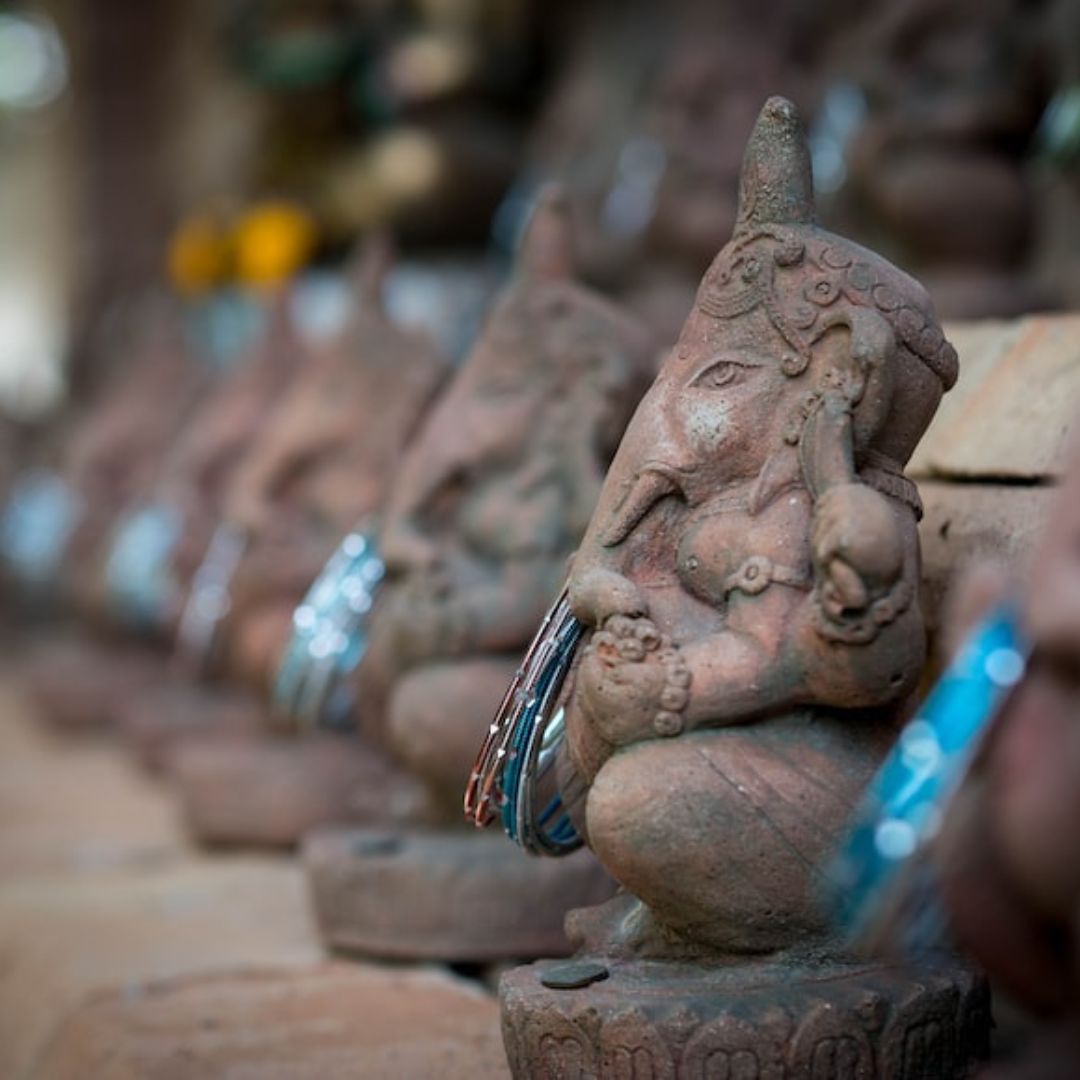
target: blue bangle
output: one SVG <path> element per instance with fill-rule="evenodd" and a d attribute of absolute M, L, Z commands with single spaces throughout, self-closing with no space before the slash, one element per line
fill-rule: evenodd
<path fill-rule="evenodd" d="M 108 598 L 116 613 L 125 620 L 139 627 L 160 627 L 166 620 L 179 588 L 172 566 L 172 556 L 182 535 L 183 522 L 179 511 L 166 505 L 153 504 L 136 509 L 125 517 L 114 532 L 105 570 Z"/>
<path fill-rule="evenodd" d="M 937 908 L 935 872 L 922 855 L 939 830 L 949 804 L 969 770 L 986 735 L 1011 690 L 1024 675 L 1030 648 L 1020 629 L 1016 610 L 1004 604 L 984 620 L 971 634 L 912 721 L 908 723 L 867 790 L 855 814 L 850 831 L 825 877 L 828 899 L 836 921 L 853 943 L 872 946 L 888 937 L 894 945 L 910 952 L 942 945 L 947 921 Z"/>
<path fill-rule="evenodd" d="M 373 535 L 356 532 L 348 534 L 314 582 L 293 616 L 293 632 L 283 654 L 275 684 L 274 699 L 279 716 L 295 726 L 343 727 L 348 725 L 352 706 L 344 680 L 360 664 L 367 647 L 366 621 L 385 571 Z"/>
<path fill-rule="evenodd" d="M 544 618 L 496 714 L 471 775 L 465 797 L 465 816 L 480 828 L 499 818 L 508 837 L 531 853 L 559 856 L 575 851 L 583 844 L 564 806 L 554 773 L 557 756 L 565 731 L 565 711 L 559 704 L 562 687 L 573 662 L 585 628 L 571 613 L 565 587 Z"/>
<path fill-rule="evenodd" d="M 56 471 L 34 470 L 18 480 L 14 486 L 0 519 L 0 554 L 13 576 L 26 585 L 38 587 L 54 582 L 82 513 L 81 501 L 64 479 Z"/>
<path fill-rule="evenodd" d="M 193 577 L 189 594 L 180 619 L 176 645 L 179 657 L 191 664 L 198 675 L 205 676 L 210 673 L 222 625 L 231 608 L 230 590 L 233 579 L 249 543 L 249 536 L 243 528 L 224 521 L 215 529 L 202 561 Z"/>

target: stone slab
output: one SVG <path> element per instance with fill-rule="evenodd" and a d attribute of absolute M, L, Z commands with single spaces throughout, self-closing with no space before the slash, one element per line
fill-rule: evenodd
<path fill-rule="evenodd" d="M 960 378 L 953 390 L 946 394 L 929 430 L 909 464 L 908 471 L 911 476 L 981 480 L 1029 481 L 1061 476 L 1069 432 L 1080 409 L 1080 315 L 1031 315 L 1012 322 L 984 322 L 949 326 L 948 332 L 960 355 Z"/>
<path fill-rule="evenodd" d="M 429 1077 L 445 1080 L 499 1080 L 509 1075 L 503 1052 L 496 1000 L 460 979 L 432 969 L 397 970 L 357 964 L 329 963 L 291 971 L 235 974 L 179 979 L 143 987 L 136 993 L 112 992 L 84 1005 L 63 1024 L 36 1070 L 37 1080 L 156 1080 L 310 1080 L 396 1080 Z"/>
<path fill-rule="evenodd" d="M 191 834 L 204 844 L 274 847 L 294 847 L 309 830 L 329 824 L 362 821 L 382 823 L 424 818 L 427 796 L 418 781 L 396 769 L 352 735 L 314 734 L 302 737 L 263 735 L 250 737 L 206 736 L 188 738 L 176 747 L 167 764 Z"/>
<path fill-rule="evenodd" d="M 541 859 L 525 854 L 497 831 L 397 829 L 322 829 L 307 837 L 302 850 L 315 910 L 324 939 L 330 947 L 382 958 L 482 962 L 566 954 L 570 946 L 562 928 L 567 910 L 603 902 L 614 893 L 614 884 L 591 855 L 584 850 L 562 859 Z"/>

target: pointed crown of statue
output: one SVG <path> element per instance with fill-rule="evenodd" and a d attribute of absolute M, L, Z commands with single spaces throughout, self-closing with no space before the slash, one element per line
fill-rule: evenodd
<path fill-rule="evenodd" d="M 718 255 L 702 282 L 695 303 L 704 315 L 723 320 L 761 308 L 786 345 L 780 366 L 787 376 L 800 376 L 810 364 L 814 344 L 831 328 L 843 323 L 852 333 L 852 353 L 873 368 L 876 381 L 872 400 L 860 401 L 855 410 L 857 429 L 861 429 L 861 453 L 884 455 L 899 467 L 906 462 L 932 416 L 942 393 L 955 383 L 959 371 L 956 351 L 944 336 L 926 291 L 914 280 L 878 255 L 816 226 L 810 157 L 802 122 L 794 105 L 781 97 L 769 98 L 759 115 L 745 153 L 740 182 L 738 213 L 733 238 Z M 792 431 L 787 441 L 796 442 L 799 433 Z"/>

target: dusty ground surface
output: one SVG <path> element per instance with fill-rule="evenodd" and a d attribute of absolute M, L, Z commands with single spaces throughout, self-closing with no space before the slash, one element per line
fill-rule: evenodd
<path fill-rule="evenodd" d="M 104 738 L 74 739 L 48 734 L 18 690 L 17 672 L 0 673 L 0 1075 L 8 1080 L 38 1077 L 107 1080 L 242 1078 L 491 1078 L 507 1076 L 499 1031 L 497 1002 L 477 985 L 434 967 L 402 968 L 328 959 L 315 933 L 298 862 L 285 856 L 202 855 L 188 843 L 168 789 L 140 774 L 118 745 Z"/>

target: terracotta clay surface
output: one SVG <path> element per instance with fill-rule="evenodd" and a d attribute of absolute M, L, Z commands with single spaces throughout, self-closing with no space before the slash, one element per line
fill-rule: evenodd
<path fill-rule="evenodd" d="M 1077 723 L 1080 662 L 1080 446 L 1075 439 L 1061 485 L 1053 492 L 1044 530 L 1027 568 L 978 566 L 961 581 L 950 634 L 957 646 L 987 611 L 1009 601 L 1014 607 L 1032 652 L 1022 677 L 1003 704 L 983 748 L 949 809 L 933 850 L 954 935 L 1021 1004 L 1039 1016 L 1044 1026 L 1033 1041 L 1031 1058 L 1017 1062 L 1012 1076 L 1068 1076 L 1080 1067 L 1076 1039 L 1078 1012 L 1080 865 L 1072 831 L 1080 809 L 1080 727 Z"/>
<path fill-rule="evenodd" d="M 189 977 L 147 985 L 136 993 L 116 992 L 96 998 L 70 1017 L 58 1031 L 34 1074 L 41 1080 L 142 1080 L 209 1080 L 222 1077 L 260 1076 L 283 1080 L 397 1080 L 409 1077 L 437 1077 L 441 1080 L 498 1080 L 508 1075 L 493 1001 L 452 976 L 433 970 L 393 970 L 347 963 L 329 963 L 287 971 Z"/>
<path fill-rule="evenodd" d="M 34 644 L 20 659 L 20 674 L 23 684 L 45 720 L 58 729 L 74 733 L 100 731 L 113 725 L 122 704 L 157 683 L 165 674 L 165 660 L 156 652 L 140 646 L 97 640 L 78 632 L 69 635 L 57 634 Z"/>
<path fill-rule="evenodd" d="M 128 333 L 108 342 L 108 350 L 120 352 L 122 361 L 84 407 L 67 433 L 60 469 L 86 507 L 69 545 L 63 578 L 82 610 L 95 616 L 102 615 L 102 585 L 99 579 L 106 545 L 118 515 L 146 493 L 176 436 L 213 383 L 207 367 L 200 363 L 186 338 L 182 310 L 176 302 L 150 296 L 141 298 L 129 320 Z"/>
<path fill-rule="evenodd" d="M 302 876 L 293 859 L 198 855 L 187 842 L 168 788 L 141 775 L 113 741 L 57 739 L 26 708 L 8 673 L 0 673 L 0 1072 L 5 1077 L 131 1080 L 258 1076 L 303 1080 L 315 1076 L 336 1080 L 402 1077 L 497 1078 L 508 1074 L 499 1036 L 497 1003 L 476 984 L 440 971 L 327 962 L 315 934 Z"/>
<path fill-rule="evenodd" d="M 371 623 L 371 647 L 358 675 L 361 719 L 445 801 L 447 820 L 458 820 L 457 805 L 476 741 L 484 731 L 519 652 L 564 577 L 567 559 L 582 535 L 619 436 L 643 388 L 653 357 L 649 335 L 630 317 L 575 281 L 571 224 L 561 194 L 550 190 L 540 201 L 519 252 L 514 278 L 494 303 L 477 343 L 419 434 L 396 476 L 378 544 L 388 571 Z"/>
<path fill-rule="evenodd" d="M 599 902 L 610 896 L 613 884 L 589 853 L 579 853 L 560 863 L 528 857 L 496 835 L 444 830 L 341 828 L 316 831 L 305 840 L 303 851 L 315 910 L 324 939 L 334 948 L 390 959 L 433 959 L 480 962 L 541 955 L 563 955 L 570 949 L 562 921 L 567 908 Z"/>
<path fill-rule="evenodd" d="M 914 476 L 969 481 L 1027 483 L 1042 482 L 1063 474 L 1070 431 L 1074 424 L 1080 400 L 1080 315 L 1032 315 L 1009 323 L 958 324 L 949 330 L 962 359 L 960 380 L 944 401 L 939 415 L 911 460 L 910 472 Z"/>
<path fill-rule="evenodd" d="M 1039 42 L 1046 11 L 1015 0 L 914 0 L 901 6 L 881 5 L 861 10 L 855 19 L 842 5 L 821 5 L 833 15 L 832 70 L 862 88 L 865 118 L 847 150 L 850 194 L 867 217 L 866 232 L 876 232 L 930 284 L 944 311 L 953 316 L 1013 315 L 1048 305 L 1046 297 L 1022 272 L 1035 230 L 1035 189 L 1023 162 L 1048 95 L 1046 43 Z"/>
<path fill-rule="evenodd" d="M 569 906 L 610 896 L 611 882 L 589 859 L 544 868 L 494 841 L 462 833 L 459 796 L 476 749 L 536 622 L 565 576 L 567 558 L 582 535 L 615 445 L 646 381 L 653 354 L 650 337 L 636 321 L 575 280 L 572 231 L 562 195 L 551 189 L 541 197 L 517 257 L 514 276 L 494 303 L 474 348 L 430 415 L 395 477 L 378 544 L 388 572 L 370 621 L 370 648 L 356 675 L 358 714 L 363 730 L 424 785 L 447 827 L 445 833 L 395 833 L 393 855 L 358 856 L 346 840 L 311 847 L 308 863 L 324 931 L 333 944 L 383 955 L 472 959 L 521 958 L 565 947 L 561 918 Z"/>
<path fill-rule="evenodd" d="M 919 496 L 902 469 L 957 371 L 956 353 L 944 339 L 925 293 L 894 266 L 813 226 L 809 165 L 798 116 L 789 102 L 771 98 L 763 110 L 746 153 L 736 234 L 706 275 L 683 333 L 626 432 L 570 576 L 573 613 L 592 630 L 567 701 L 567 768 L 588 791 L 577 812 L 590 844 L 617 879 L 645 902 L 638 927 L 612 930 L 629 948 L 748 954 L 785 948 L 825 929 L 812 894 L 813 867 L 834 841 L 892 735 L 895 716 L 917 683 L 925 653 L 917 594 Z"/>
<path fill-rule="evenodd" d="M 897 1020 L 900 1041 L 941 1040 L 942 1076 L 961 1076 L 984 1040 L 988 1015 L 981 984 L 960 965 L 913 973 L 844 972 L 843 948 L 818 897 L 819 877 L 918 682 L 926 652 L 919 598 L 918 490 L 902 471 L 959 367 L 923 288 L 885 260 L 814 225 L 809 153 L 798 114 L 789 101 L 773 97 L 762 108 L 743 161 L 735 235 L 706 273 L 681 335 L 626 430 L 569 577 L 569 604 L 587 631 L 568 691 L 559 784 L 579 832 L 625 892 L 599 909 L 574 915 L 570 928 L 581 964 L 631 963 L 645 1002 L 655 996 L 680 1018 L 672 1025 L 637 1019 L 605 982 L 585 991 L 590 1020 L 568 1052 L 603 1062 L 620 1024 L 643 1035 L 657 1075 L 708 1075 L 707 1064 L 775 1076 L 818 1053 L 844 1055 L 844 1067 L 887 1055 L 901 1075 L 919 1075 L 921 1051 L 908 1057 L 867 1036 L 858 1005 L 873 999 L 882 1032 L 915 1001 L 913 1021 Z M 515 996 L 521 973 L 503 983 L 504 1023 L 513 1050 L 531 1024 L 530 1042 L 511 1061 L 518 1075 L 541 1075 L 543 1048 L 563 1042 L 564 1020 L 542 995 Z M 699 964 L 716 966 L 699 991 L 675 988 Z M 695 1026 L 705 1031 L 692 1053 L 681 1044 Z M 776 965 L 758 996 L 762 957 Z M 817 998 L 813 980 L 828 973 L 826 998 Z M 957 1004 L 984 1000 L 970 1017 Z M 788 1041 L 805 1029 L 806 1047 Z"/>
<path fill-rule="evenodd" d="M 371 749 L 346 736 L 327 734 L 301 738 L 218 734 L 187 737 L 172 750 L 168 765 L 189 828 L 203 843 L 279 847 L 293 846 L 310 829 L 335 822 L 421 820 L 432 815 L 422 786 Z"/>
<path fill-rule="evenodd" d="M 926 511 L 919 529 L 923 561 L 920 598 L 928 629 L 932 634 L 941 629 L 943 613 L 958 576 L 969 564 L 988 559 L 1021 574 L 1029 564 L 1037 541 L 1046 526 L 1054 497 L 1054 489 L 1049 486 L 1024 487 L 998 484 L 950 484 L 939 481 L 924 481 L 919 484 Z"/>
<path fill-rule="evenodd" d="M 230 587 L 230 610 L 220 630 L 220 658 L 229 676 L 264 696 L 271 688 L 292 629 L 292 614 L 345 532 L 359 524 L 367 529 L 384 502 L 397 464 L 448 371 L 448 364 L 424 335 L 398 326 L 383 309 L 382 286 L 392 255 L 384 243 L 373 240 L 351 267 L 351 314 L 341 333 L 305 350 L 304 365 L 261 418 L 259 435 L 223 484 L 222 514 L 250 538 Z M 424 820 L 424 798 L 414 780 L 399 779 L 384 758 L 355 743 L 321 739 L 299 745 L 254 733 L 251 738 L 181 750 L 174 757 L 174 777 L 194 833 L 208 842 L 292 845 L 311 826 L 372 813 L 374 821 L 395 821 L 410 813 Z M 162 726 L 161 741 L 184 742 L 166 710 L 144 718 L 145 727 Z M 179 719 L 186 729 L 220 727 L 210 716 Z"/>
<path fill-rule="evenodd" d="M 116 712 L 119 731 L 138 761 L 147 768 L 155 771 L 165 768 L 176 748 L 191 736 L 212 734 L 237 736 L 258 734 L 265 724 L 265 706 L 256 698 L 245 693 L 171 679 L 159 681 L 120 700 Z"/>
<path fill-rule="evenodd" d="M 228 669 L 263 693 L 270 686 L 291 628 L 292 612 L 344 533 L 381 510 L 398 464 L 448 372 L 448 364 L 424 334 L 398 326 L 383 308 L 382 287 L 393 254 L 377 239 L 361 251 L 350 272 L 351 315 L 344 329 L 333 338 L 309 349 L 303 368 L 269 413 L 262 416 L 260 434 L 229 479 L 223 498 L 225 516 L 248 532 L 251 541 L 231 586 L 231 609 L 226 628 Z"/>
<path fill-rule="evenodd" d="M 504 974 L 500 986 L 504 1039 L 514 1078 L 627 1076 L 669 1080 L 704 1077 L 809 1078 L 816 1080 L 881 1077 L 909 1080 L 968 1075 L 971 1067 L 987 1055 L 990 1001 L 985 983 L 956 961 L 929 961 L 916 971 L 861 965 L 759 963 L 731 969 L 708 969 L 636 962 L 612 964 L 605 979 L 579 989 L 548 989 L 540 980 L 568 971 L 570 964 L 546 961 Z"/>

